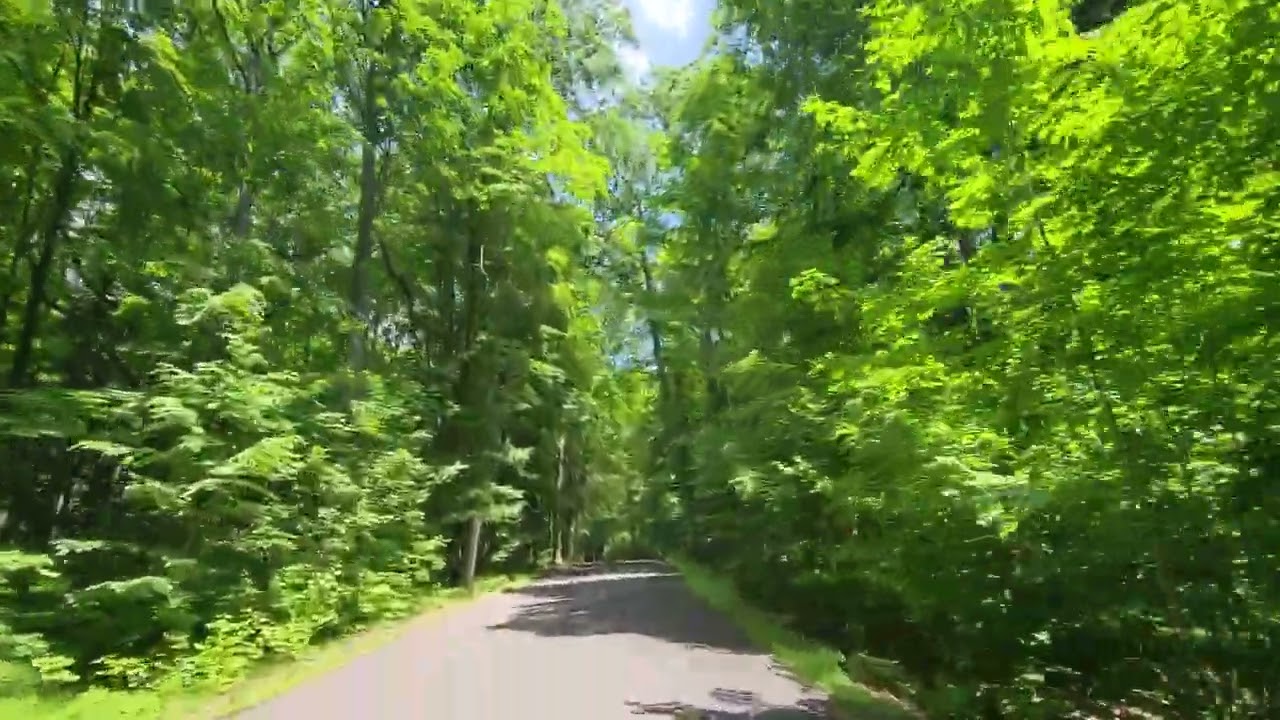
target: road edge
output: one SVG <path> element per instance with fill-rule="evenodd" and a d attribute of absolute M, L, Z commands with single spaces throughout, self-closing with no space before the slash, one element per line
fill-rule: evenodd
<path fill-rule="evenodd" d="M 755 645 L 771 654 L 776 662 L 785 668 L 801 682 L 826 693 L 831 700 L 828 710 L 829 720 L 920 720 L 924 715 L 904 701 L 887 693 L 871 689 L 849 677 L 842 666 L 843 656 L 840 652 L 804 637 L 788 628 L 780 619 L 756 607 L 741 597 L 731 580 L 687 558 L 671 557 L 664 561 L 679 571 L 685 584 L 691 592 L 740 627 Z"/>
<path fill-rule="evenodd" d="M 277 664 L 260 667 L 228 689 L 216 694 L 198 696 L 187 701 L 191 705 L 178 713 L 166 713 L 165 720 L 230 720 L 237 715 L 276 698 L 393 642 L 423 621 L 437 622 L 450 613 L 464 608 L 486 596 L 522 587 L 538 579 L 536 574 L 515 574 L 478 578 L 476 588 L 470 592 L 463 588 L 449 588 L 425 597 L 421 606 L 410 614 L 385 621 L 318 646 L 298 658 Z"/>

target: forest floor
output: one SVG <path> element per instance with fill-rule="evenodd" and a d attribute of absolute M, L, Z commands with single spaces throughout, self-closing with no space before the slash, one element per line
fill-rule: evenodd
<path fill-rule="evenodd" d="M 826 692 L 808 686 L 757 645 L 762 639 L 722 611 L 723 594 L 708 593 L 707 575 L 686 585 L 676 568 L 658 562 L 630 562 L 607 567 L 586 567 L 491 595 L 438 616 L 428 616 L 385 645 L 235 716 L 237 720 L 304 718 L 311 720 L 370 720 L 424 718 L 435 720 L 625 720 L 639 716 L 724 720 L 754 718 L 761 720 L 842 717 L 829 710 Z M 888 713 L 859 714 L 856 718 L 889 717 Z M 792 668 L 805 675 L 804 661 Z"/>

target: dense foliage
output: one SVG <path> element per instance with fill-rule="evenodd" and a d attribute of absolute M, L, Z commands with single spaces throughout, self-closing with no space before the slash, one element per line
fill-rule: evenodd
<path fill-rule="evenodd" d="M 939 717 L 1060 717 L 1134 712 L 1167 717 L 1274 717 L 1280 710 L 1280 495 L 1280 342 L 1273 331 L 1280 311 L 1280 7 L 1269 0 L 1156 0 L 1128 3 L 1045 0 L 867 0 L 863 2 L 722 0 L 716 53 L 658 86 L 669 146 L 655 201 L 636 216 L 653 228 L 651 255 L 659 259 L 649 299 L 661 392 L 654 418 L 654 476 L 647 505 L 660 540 L 731 571 L 746 591 L 844 650 L 896 659 L 924 707 Z"/>
<path fill-rule="evenodd" d="M 1271 0 L 720 0 L 714 42 L 699 62 L 651 77 L 642 92 L 623 76 L 616 50 L 632 40 L 626 12 L 612 0 L 219 0 L 185 3 L 0 2 L 0 463 L 0 683 L 3 689 L 227 680 L 262 656 L 283 656 L 372 620 L 407 613 L 425 590 L 483 573 L 650 546 L 716 564 L 753 598 L 853 657 L 894 660 L 878 677 L 937 717 L 1271 717 L 1280 711 L 1280 370 L 1280 88 L 1280 11 Z"/>
<path fill-rule="evenodd" d="M 609 2 L 222 0 L 202 3 L 0 2 L 0 339 L 4 395 L 0 399 L 0 682 L 24 687 L 86 681 L 140 687 L 171 678 L 223 680 L 262 655 L 284 656 L 357 625 L 410 610 L 426 589 L 486 570 L 520 568 L 600 548 L 630 473 L 618 440 L 640 376 L 611 372 L 610 299 L 590 260 L 600 253 L 593 202 L 604 189 L 607 161 L 590 147 L 592 115 L 624 85 L 614 48 L 630 40 L 628 18 Z"/>

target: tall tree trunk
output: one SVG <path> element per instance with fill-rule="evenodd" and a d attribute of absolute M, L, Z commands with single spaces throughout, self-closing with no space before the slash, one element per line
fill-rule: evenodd
<path fill-rule="evenodd" d="M 369 307 L 368 275 L 373 245 L 373 226 L 376 208 L 377 179 L 376 174 L 376 148 L 371 140 L 366 137 L 361 148 L 360 194 L 357 226 L 357 238 L 352 267 L 352 276 L 350 292 L 350 304 L 356 319 L 356 326 L 351 329 L 349 340 L 349 364 L 352 370 L 358 374 L 367 366 L 367 349 L 365 345 L 367 316 Z"/>
<path fill-rule="evenodd" d="M 479 513 L 474 513 L 469 517 L 468 534 L 465 550 L 463 573 L 463 584 L 468 591 L 474 591 L 479 551 L 479 542 L 481 534 L 482 522 Z"/>
<path fill-rule="evenodd" d="M 563 552 L 564 562 L 569 563 L 575 562 L 577 556 L 576 553 L 577 513 L 575 509 L 570 509 L 566 514 L 564 522 L 563 540 L 564 548 Z"/>
<path fill-rule="evenodd" d="M 454 395 L 460 407 L 476 411 L 482 394 L 475 392 L 482 378 L 474 350 L 479 332 L 481 299 L 486 291 L 483 264 L 483 241 L 473 225 L 468 233 L 466 281 L 463 300 L 465 308 L 463 334 L 459 349 L 462 359 Z M 464 566 L 464 584 L 469 588 L 473 586 L 476 560 L 478 556 L 481 518 L 481 507 L 471 509 L 471 527 L 466 540 Z M 487 462 L 479 458 L 468 471 L 472 484 L 471 489 L 476 492 L 486 482 Z M 455 419 L 453 435 L 465 449 L 475 456 L 481 448 L 474 447 L 476 429 L 460 432 Z M 473 214 L 468 221 L 476 221 Z"/>
<path fill-rule="evenodd" d="M 18 220 L 13 227 L 14 247 L 7 271 L 7 275 L 4 286 L 0 291 L 0 343 L 4 342 L 7 336 L 10 305 L 17 291 L 19 270 L 23 261 L 29 253 L 35 231 L 31 224 L 32 209 L 35 205 L 36 178 L 38 170 L 38 153 L 33 151 L 24 176 L 26 181 Z"/>
<path fill-rule="evenodd" d="M 647 327 L 653 347 L 652 351 L 654 356 L 655 367 L 659 383 L 659 400 L 668 398 L 669 394 L 666 369 L 664 359 L 661 328 L 658 321 L 651 316 L 647 320 Z M 638 254 L 646 294 L 652 295 L 656 294 L 656 285 L 649 262 L 643 248 Z"/>
<path fill-rule="evenodd" d="M 79 153 L 71 149 L 64 155 L 54 188 L 54 193 L 41 238 L 41 245 L 37 261 L 32 268 L 30 284 L 10 372 L 9 385 L 15 387 L 26 385 L 31 365 L 34 342 L 38 333 L 48 282 L 61 233 L 71 206 L 76 177 L 79 173 Z"/>
<path fill-rule="evenodd" d="M 563 496 L 565 481 L 565 438 L 562 433 L 557 440 L 557 469 L 553 501 L 553 507 L 551 515 L 553 526 L 552 538 L 553 542 L 553 564 L 558 565 L 564 562 L 565 558 L 562 549 L 562 538 L 564 531 L 563 510 L 564 505 Z"/>

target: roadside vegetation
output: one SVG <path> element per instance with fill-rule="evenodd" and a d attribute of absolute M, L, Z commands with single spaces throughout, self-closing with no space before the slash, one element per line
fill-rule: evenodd
<path fill-rule="evenodd" d="M 831 699 L 835 720 L 905 720 L 919 716 L 918 712 L 893 694 L 888 688 L 899 689 L 892 665 L 864 663 L 861 658 L 846 659 L 843 653 L 793 631 L 794 621 L 762 611 L 747 601 L 727 578 L 686 559 L 674 561 L 689 589 L 713 608 L 726 616 L 743 629 L 754 645 L 769 653 L 775 662 L 804 686 L 820 689 Z M 890 674 L 878 675 L 887 668 Z"/>
<path fill-rule="evenodd" d="M 107 695 L 126 703 L 220 688 L 416 610 L 448 589 L 580 559 L 673 555 L 714 571 L 738 597 L 813 642 L 792 659 L 814 682 L 876 686 L 939 718 L 1188 717 L 1241 720 L 1280 712 L 1280 339 L 1280 12 L 1272 0 L 719 0 L 708 50 L 692 65 L 633 76 L 618 59 L 635 51 L 628 12 L 613 0 L 215 0 L 194 3 L 0 0 L 0 683 L 0 706 L 79 708 Z"/>
<path fill-rule="evenodd" d="M 413 627 L 432 622 L 484 594 L 517 588 L 532 579 L 528 575 L 479 577 L 473 590 L 450 588 L 429 592 L 421 601 L 408 605 L 402 617 L 386 617 L 369 626 L 353 626 L 347 635 L 311 646 L 291 655 L 266 658 L 235 673 L 225 671 L 203 683 L 188 683 L 176 675 L 140 688 L 94 687 L 88 689 L 62 688 L 60 692 L 28 692 L 0 698 L 0 717 L 33 720 L 205 720 L 228 717 L 296 688 L 398 639 Z"/>

